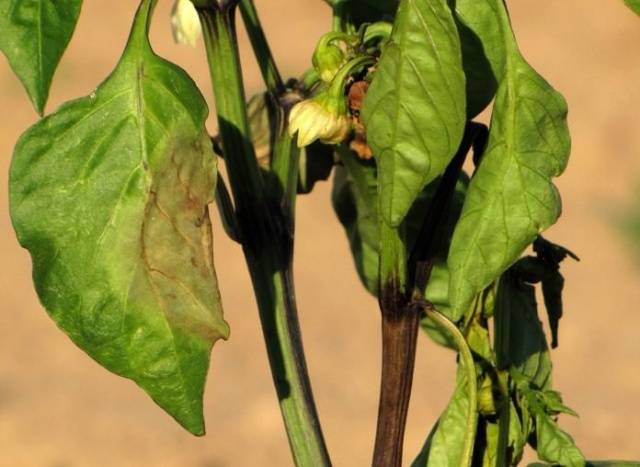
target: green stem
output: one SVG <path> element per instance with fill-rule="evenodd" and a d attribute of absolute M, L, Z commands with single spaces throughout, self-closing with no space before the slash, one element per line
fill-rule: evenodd
<path fill-rule="evenodd" d="M 204 34 L 216 102 L 221 139 L 236 209 L 239 232 L 254 287 L 273 378 L 295 463 L 299 466 L 329 466 L 330 462 L 321 431 L 308 377 L 301 338 L 291 275 L 292 253 L 292 238 L 286 235 L 280 208 L 270 203 L 251 141 L 235 29 L 235 14 L 237 1 L 211 1 L 198 4 Z"/>
<path fill-rule="evenodd" d="M 255 6 L 253 0 L 240 0 L 240 10 L 251 43 L 265 83 L 270 92 L 277 96 L 284 92 L 285 86 L 272 54 L 272 52 L 263 29 Z"/>
<path fill-rule="evenodd" d="M 466 373 L 467 384 L 469 403 L 469 410 L 467 415 L 466 430 L 464 443 L 461 460 L 461 467 L 470 467 L 472 462 L 475 439 L 477 428 L 477 386 L 475 365 L 471 351 L 464 337 L 456 325 L 438 311 L 431 305 L 427 304 L 423 304 L 422 308 L 426 314 L 438 324 L 445 331 L 451 335 L 458 349 L 460 357 L 460 363 Z"/>
<path fill-rule="evenodd" d="M 508 447 L 509 441 L 510 415 L 509 376 L 508 371 L 498 371 L 498 384 L 501 397 L 501 402 L 499 412 L 498 430 L 499 430 L 497 450 L 497 457 L 496 465 L 501 466 L 510 466 L 511 464 Z"/>

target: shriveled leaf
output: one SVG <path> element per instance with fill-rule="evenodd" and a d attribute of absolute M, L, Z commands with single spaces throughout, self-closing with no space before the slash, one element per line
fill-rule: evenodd
<path fill-rule="evenodd" d="M 194 434 L 204 434 L 202 398 L 212 344 L 230 332 L 223 318 L 212 255 L 212 238 L 207 206 L 213 198 L 217 165 L 204 124 L 209 110 L 197 87 L 184 71 L 153 54 L 147 36 L 153 1 L 144 1 L 139 9 L 127 47 L 115 71 L 92 95 L 69 103 L 25 132 L 17 145 L 10 173 L 11 215 L 20 243 L 31 252 L 34 270 L 33 277 L 40 300 L 61 329 L 67 333 L 75 343 L 106 368 L 139 384 L 154 400 Z"/>
<path fill-rule="evenodd" d="M 380 212 L 382 220 L 394 228 L 400 224 L 425 186 L 442 174 L 457 150 L 463 134 L 466 120 L 465 97 L 465 84 L 459 38 L 452 13 L 445 0 L 403 0 L 400 4 L 392 37 L 382 54 L 375 76 L 365 99 L 362 112 L 367 133 L 368 142 L 378 163 L 379 175 Z"/>
<path fill-rule="evenodd" d="M 640 15 L 640 0 L 624 0 L 626 5 L 632 10 L 639 15 Z"/>
<path fill-rule="evenodd" d="M 490 1 L 467 0 L 453 0 L 456 24 L 459 32 L 460 38 L 464 71 L 466 76 L 467 104 L 467 115 L 470 120 L 484 110 L 494 97 L 499 83 L 504 77 L 506 58 L 505 45 L 500 28 L 496 26 L 500 21 L 500 13 Z"/>
<path fill-rule="evenodd" d="M 516 370 L 518 374 L 526 378 L 528 384 L 539 389 L 546 389 L 550 382 L 552 366 L 545 335 L 537 313 L 537 307 L 534 287 L 518 280 L 512 274 L 508 273 L 501 278 L 498 290 L 494 314 L 495 322 L 495 348 L 500 368 L 510 368 Z"/>
<path fill-rule="evenodd" d="M 552 348 L 556 348 L 559 343 L 558 335 L 559 331 L 559 322 L 563 315 L 563 306 L 562 293 L 564 286 L 564 278 L 559 271 L 555 271 L 542 281 L 542 290 L 544 299 L 545 307 L 547 311 L 552 339 L 551 344 Z"/>
<path fill-rule="evenodd" d="M 570 139 L 566 122 L 567 107 L 564 99 L 539 75 L 522 58 L 511 32 L 507 13 L 502 0 L 491 0 L 501 13 L 501 26 L 506 47 L 506 71 L 498 91 L 492 117 L 488 146 L 481 163 L 471 183 L 461 218 L 454 235 L 448 261 L 451 272 L 451 288 L 450 297 L 453 309 L 463 313 L 467 311 L 475 296 L 518 259 L 524 250 L 538 235 L 556 221 L 561 211 L 561 200 L 552 179 L 562 173 L 566 166 L 570 149 Z"/>
<path fill-rule="evenodd" d="M 81 10 L 82 0 L 5 0 L 0 3 L 0 49 L 6 56 L 12 68 L 22 82 L 38 112 L 43 113 L 55 71 L 74 31 Z"/>
<path fill-rule="evenodd" d="M 272 154 L 276 139 L 279 131 L 278 124 L 279 119 L 278 114 L 279 110 L 275 101 L 271 94 L 267 92 L 263 92 L 255 95 L 248 100 L 247 107 L 247 112 L 249 120 L 252 140 L 259 165 L 263 169 L 268 170 L 271 164 Z"/>

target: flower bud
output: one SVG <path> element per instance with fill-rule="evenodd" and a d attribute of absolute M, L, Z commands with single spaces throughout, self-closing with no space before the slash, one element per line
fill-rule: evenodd
<path fill-rule="evenodd" d="M 177 0 L 172 10 L 171 23 L 174 39 L 179 44 L 189 45 L 195 47 L 197 39 L 201 36 L 201 26 L 198 14 L 191 0 Z"/>
<path fill-rule="evenodd" d="M 492 415 L 496 413 L 496 402 L 494 392 L 493 383 L 490 377 L 486 376 L 478 389 L 477 403 L 478 405 L 478 411 L 484 415 Z"/>
<path fill-rule="evenodd" d="M 289 118 L 289 131 L 292 136 L 298 133 L 297 143 L 300 148 L 304 147 L 319 139 L 322 143 L 331 144 L 339 144 L 347 137 L 351 129 L 351 118 L 349 114 L 344 96 L 337 98 L 333 97 L 325 91 L 312 98 L 296 104 L 292 109 Z"/>
<path fill-rule="evenodd" d="M 313 55 L 312 60 L 314 67 L 318 72 L 322 80 L 326 83 L 331 82 L 345 62 L 345 54 L 338 46 L 331 44 L 321 47 L 317 47 Z"/>

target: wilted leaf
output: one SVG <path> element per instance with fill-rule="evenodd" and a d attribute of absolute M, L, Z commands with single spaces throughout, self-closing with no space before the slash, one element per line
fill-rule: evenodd
<path fill-rule="evenodd" d="M 82 0 L 3 0 L 0 4 L 0 48 L 6 56 L 12 68 L 22 82 L 38 112 L 43 113 L 54 73 L 74 31 L 81 10 Z"/>
<path fill-rule="evenodd" d="M 481 163 L 472 180 L 461 218 L 454 235 L 448 261 L 451 273 L 451 304 L 454 309 L 463 313 L 467 311 L 475 296 L 486 287 L 519 258 L 523 251 L 538 235 L 556 221 L 561 211 L 560 197 L 551 179 L 562 173 L 566 166 L 570 149 L 570 141 L 566 120 L 567 108 L 564 99 L 543 80 L 523 59 L 511 34 L 508 16 L 502 0 L 491 0 L 501 12 L 501 25 L 506 46 L 506 72 L 497 94 L 492 117 L 488 146 Z"/>
<path fill-rule="evenodd" d="M 125 51 L 113 74 L 90 96 L 69 103 L 28 130 L 17 145 L 11 170 L 11 215 L 20 243 L 32 253 L 36 291 L 50 315 L 75 343 L 106 368 L 139 384 L 154 400 L 194 434 L 203 434 L 202 398 L 212 345 L 218 339 L 228 337 L 229 329 L 223 319 L 212 255 L 211 228 L 207 208 L 215 190 L 216 162 L 204 124 L 209 110 L 196 86 L 184 71 L 153 54 L 147 36 L 153 1 L 144 1 L 139 10 Z"/>
<path fill-rule="evenodd" d="M 546 389 L 550 382 L 551 372 L 551 361 L 545 335 L 537 313 L 537 307 L 534 287 L 519 281 L 512 274 L 508 273 L 501 278 L 497 294 L 494 316 L 495 322 L 495 347 L 499 368 L 512 368 L 527 379 L 528 383 L 539 389 Z"/>

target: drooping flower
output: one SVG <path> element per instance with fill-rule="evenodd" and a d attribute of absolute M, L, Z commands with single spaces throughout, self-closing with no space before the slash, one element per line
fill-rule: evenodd
<path fill-rule="evenodd" d="M 202 32 L 198 14 L 191 0 L 177 0 L 172 10 L 171 23 L 174 39 L 178 43 L 195 47 L 196 43 Z"/>
<path fill-rule="evenodd" d="M 337 99 L 325 91 L 320 93 L 314 97 L 296 104 L 290 112 L 289 121 L 289 131 L 292 136 L 297 133 L 297 145 L 302 148 L 317 140 L 327 144 L 339 144 L 347 137 L 351 129 L 351 120 L 344 95 Z"/>

